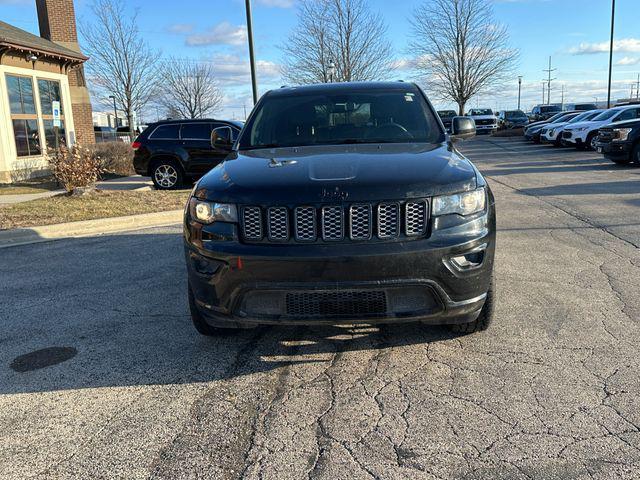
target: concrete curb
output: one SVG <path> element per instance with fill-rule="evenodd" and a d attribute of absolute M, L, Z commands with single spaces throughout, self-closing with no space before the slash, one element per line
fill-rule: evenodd
<path fill-rule="evenodd" d="M 0 249 L 3 248 L 68 238 L 84 237 L 129 231 L 153 227 L 173 225 L 181 223 L 184 210 L 173 210 L 162 212 L 82 221 L 35 227 L 15 229 L 0 232 Z"/>

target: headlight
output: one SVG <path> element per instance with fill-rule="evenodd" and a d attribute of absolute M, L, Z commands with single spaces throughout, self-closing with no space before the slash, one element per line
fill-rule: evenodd
<path fill-rule="evenodd" d="M 614 141 L 625 141 L 627 140 L 629 135 L 632 131 L 634 129 L 630 128 L 621 128 L 617 129 L 614 129 L 614 131 L 617 135 L 614 139 Z"/>
<path fill-rule="evenodd" d="M 556 129 L 551 129 L 547 132 L 551 135 L 555 135 Z"/>
<path fill-rule="evenodd" d="M 209 224 L 216 221 L 229 222 L 236 222 L 238 221 L 236 205 L 212 202 L 202 201 L 195 198 L 192 198 L 190 202 L 190 213 L 191 217 L 202 223 Z"/>
<path fill-rule="evenodd" d="M 577 131 L 584 131 L 588 129 L 590 127 L 584 126 L 586 127 L 581 127 L 574 129 Z"/>
<path fill-rule="evenodd" d="M 486 192 L 484 188 L 480 188 L 476 190 L 452 195 L 433 197 L 432 210 L 433 216 L 438 216 L 450 214 L 469 215 L 479 212 L 485 209 L 486 199 Z"/>

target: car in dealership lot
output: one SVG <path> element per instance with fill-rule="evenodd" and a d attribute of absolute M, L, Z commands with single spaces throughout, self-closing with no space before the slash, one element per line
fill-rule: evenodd
<path fill-rule="evenodd" d="M 549 119 L 558 113 L 563 111 L 562 105 L 558 104 L 540 104 L 533 107 L 531 112 L 529 116 L 531 122 L 543 121 Z"/>
<path fill-rule="evenodd" d="M 566 126 L 569 126 L 575 123 L 589 121 L 600 113 L 601 113 L 601 110 L 591 110 L 579 114 L 568 121 L 561 121 L 557 123 L 544 125 L 540 132 L 540 139 L 541 143 L 549 143 L 556 147 L 561 145 L 562 132 Z"/>
<path fill-rule="evenodd" d="M 498 121 L 498 128 L 505 129 L 512 129 L 525 127 L 529 123 L 529 119 L 527 115 L 520 110 L 500 110 L 497 115 Z"/>
<path fill-rule="evenodd" d="M 347 82 L 279 88 L 265 93 L 254 108 L 230 155 L 195 184 L 184 217 L 184 243 L 188 277 L 188 298 L 194 327 L 205 336 L 261 324 L 285 325 L 415 322 L 453 325 L 454 331 L 467 333 L 488 328 L 493 307 L 493 263 L 495 247 L 495 206 L 491 189 L 478 169 L 455 148 L 454 142 L 476 134 L 473 120 L 455 116 L 448 136 L 423 90 L 409 82 Z M 215 131 L 211 143 L 219 142 Z"/>
<path fill-rule="evenodd" d="M 151 124 L 133 141 L 134 156 L 133 163 L 136 173 L 145 176 L 150 176 L 157 190 L 167 190 L 179 188 L 187 181 L 192 181 L 200 177 L 217 165 L 228 155 L 243 126 L 242 122 L 211 119 L 198 119 L 194 120 L 167 120 Z M 224 138 L 225 142 L 219 141 L 214 147 L 211 143 L 211 136 L 214 129 L 220 138 Z"/>
<path fill-rule="evenodd" d="M 595 103 L 563 103 L 563 109 L 567 111 L 590 111 L 599 109 Z"/>
<path fill-rule="evenodd" d="M 438 110 L 437 112 L 447 132 L 451 132 L 452 121 L 455 116 L 457 116 L 457 112 L 453 110 Z"/>
<path fill-rule="evenodd" d="M 603 111 L 588 122 L 580 122 L 573 125 L 565 127 L 562 133 L 562 144 L 567 145 L 574 146 L 579 149 L 590 148 L 595 150 L 599 129 L 609 124 L 640 118 L 640 105 L 628 105 L 613 108 Z"/>
<path fill-rule="evenodd" d="M 567 112 L 562 111 L 557 113 L 553 116 L 546 120 L 543 120 L 529 123 L 524 129 L 524 133 L 525 137 L 527 136 L 527 132 L 532 129 L 556 120 L 561 117 L 565 115 Z"/>
<path fill-rule="evenodd" d="M 544 129 L 549 128 L 554 125 L 567 122 L 579 114 L 581 112 L 562 112 L 561 114 L 553 117 L 553 121 L 539 123 L 535 126 L 531 126 L 525 129 L 524 134 L 525 139 L 532 141 L 535 143 L 540 143 L 541 139 L 541 134 Z"/>
<path fill-rule="evenodd" d="M 632 163 L 637 166 L 640 166 L 640 118 L 638 119 L 625 121 L 606 126 L 599 129 L 598 139 L 595 146 L 598 152 L 604 154 L 605 158 L 620 164 L 628 164 Z"/>
<path fill-rule="evenodd" d="M 491 108 L 476 108 L 474 109 L 470 109 L 466 115 L 474 120 L 476 125 L 476 129 L 478 133 L 496 133 L 498 126 L 498 120 Z"/>

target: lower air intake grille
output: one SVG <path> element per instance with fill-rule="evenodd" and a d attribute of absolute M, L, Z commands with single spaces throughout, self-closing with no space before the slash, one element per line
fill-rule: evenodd
<path fill-rule="evenodd" d="M 340 291 L 325 291 L 290 293 L 286 293 L 286 309 L 287 315 L 299 317 L 311 317 L 316 316 L 320 317 L 343 316 L 351 317 L 361 315 L 365 316 L 372 315 L 383 315 L 387 313 L 387 305 L 386 292 L 382 290 L 344 290 Z"/>

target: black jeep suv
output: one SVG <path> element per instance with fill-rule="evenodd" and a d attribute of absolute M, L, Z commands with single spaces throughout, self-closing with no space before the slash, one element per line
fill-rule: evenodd
<path fill-rule="evenodd" d="M 469 332 L 485 329 L 491 320 L 493 300 L 492 279 L 495 239 L 494 197 L 479 170 L 455 148 L 454 141 L 476 133 L 471 118 L 454 117 L 450 137 L 424 93 L 414 83 L 362 83 L 338 83 L 277 89 L 266 93 L 256 105 L 230 155 L 196 184 L 184 216 L 184 244 L 188 275 L 188 293 L 192 319 L 199 333 L 209 335 L 259 324 L 376 323 L 419 321 L 434 324 L 455 324 L 456 331 Z M 219 142 L 214 131 L 212 143 Z"/>
<path fill-rule="evenodd" d="M 173 189 L 181 187 L 185 181 L 199 178 L 222 161 L 229 153 L 243 125 L 239 122 L 208 119 L 199 119 L 195 120 L 169 120 L 151 124 L 138 136 L 132 145 L 135 151 L 133 163 L 136 173 L 145 176 L 150 176 L 157 189 Z M 217 130 L 220 141 L 214 147 L 211 143 L 211 135 L 213 130 Z"/>
<path fill-rule="evenodd" d="M 599 153 L 603 153 L 606 158 L 616 163 L 623 164 L 628 164 L 632 163 L 637 166 L 640 166 L 640 120 L 636 119 L 612 124 L 599 129 L 598 139 L 596 143 L 596 149 Z"/>

